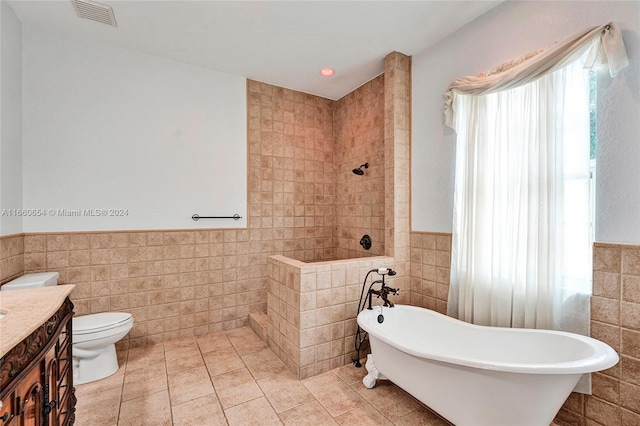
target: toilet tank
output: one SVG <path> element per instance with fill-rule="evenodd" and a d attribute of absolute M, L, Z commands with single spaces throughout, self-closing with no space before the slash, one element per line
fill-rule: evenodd
<path fill-rule="evenodd" d="M 41 273 L 36 273 L 26 274 L 6 283 L 0 287 L 0 291 L 25 289 L 52 286 L 56 286 L 60 274 L 57 272 L 43 272 Z"/>

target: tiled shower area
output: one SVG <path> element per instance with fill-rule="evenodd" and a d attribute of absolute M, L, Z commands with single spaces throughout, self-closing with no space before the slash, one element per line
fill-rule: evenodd
<path fill-rule="evenodd" d="M 268 324 L 267 331 L 269 347 L 276 353 L 295 377 L 302 379 L 310 377 L 350 363 L 355 356 L 354 339 L 356 328 L 356 315 L 364 277 L 368 271 L 381 265 L 394 268 L 393 258 L 385 257 L 368 258 L 360 260 L 348 260 L 329 262 L 305 263 L 282 256 L 273 256 L 269 258 L 268 269 L 269 278 L 268 291 Z M 404 303 L 409 297 L 393 297 L 397 303 Z"/>

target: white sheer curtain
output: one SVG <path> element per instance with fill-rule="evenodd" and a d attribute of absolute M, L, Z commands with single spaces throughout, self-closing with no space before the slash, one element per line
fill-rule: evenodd
<path fill-rule="evenodd" d="M 587 74 L 582 68 L 606 65 L 612 78 L 629 64 L 621 34 L 614 22 L 583 30 L 549 47 L 497 67 L 487 73 L 459 78 L 452 83 L 447 91 L 444 111 L 446 124 L 457 131 L 457 140 L 451 280 L 447 314 L 472 323 L 497 326 L 558 329 L 585 334 L 589 333 L 589 296 L 591 292 L 591 250 L 589 220 L 589 126 Z"/>
<path fill-rule="evenodd" d="M 591 267 L 589 201 L 590 146 L 589 141 L 589 97 L 588 72 L 583 69 L 581 60 L 520 87 L 486 95 L 456 95 L 453 106 L 456 115 L 457 149 L 451 291 L 448 306 L 449 314 L 472 323 L 496 326 L 559 329 L 588 334 Z"/>

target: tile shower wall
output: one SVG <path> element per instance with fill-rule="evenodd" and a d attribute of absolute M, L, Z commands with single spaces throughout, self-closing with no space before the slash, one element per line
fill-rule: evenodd
<path fill-rule="evenodd" d="M 357 209 L 359 192 L 373 190 L 373 184 L 368 188 L 358 176 L 349 174 L 354 165 L 346 161 L 355 159 L 365 162 L 367 158 L 358 156 L 367 150 L 377 151 L 382 145 L 384 153 L 384 173 L 377 172 L 369 176 L 381 185 L 384 190 L 377 202 L 380 209 L 377 214 L 384 214 L 384 255 L 394 255 L 384 261 L 393 263 L 393 268 L 399 271 L 392 284 L 403 289 L 397 303 L 407 303 L 413 293 L 410 288 L 410 223 L 409 218 L 410 188 L 409 184 L 410 134 L 410 58 L 397 52 L 385 56 L 384 65 L 385 73 L 383 78 L 376 79 L 363 87 L 342 101 L 341 108 L 334 123 L 334 132 L 339 140 L 339 152 L 346 158 L 341 170 L 343 180 L 337 181 L 348 194 L 338 200 L 339 216 L 345 221 L 345 233 L 338 235 L 346 241 L 347 250 L 352 249 L 353 236 L 347 233 L 346 228 L 358 224 L 347 222 L 350 217 L 365 218 Z M 353 345 L 356 321 L 358 290 L 357 275 L 364 276 L 372 264 L 362 267 L 355 260 L 327 262 L 321 265 L 304 263 L 274 255 L 271 260 L 268 294 L 269 344 L 297 377 L 305 377 L 329 370 L 332 364 L 350 362 L 349 347 Z M 380 101 L 378 84 L 383 86 L 382 135 L 384 137 L 381 146 L 379 129 L 375 117 Z M 334 327 L 342 330 L 346 327 L 343 352 L 341 353 Z M 371 97 L 371 105 L 378 105 L 368 116 L 364 111 L 367 105 L 368 90 L 375 90 Z M 319 273 L 326 274 L 323 290 L 316 290 L 315 276 Z M 352 316 L 344 312 L 344 303 L 351 304 Z M 345 271 L 354 275 L 353 281 L 345 280 Z M 305 287 L 306 281 L 312 281 L 314 289 Z M 321 309 L 317 305 L 320 298 L 326 301 Z M 355 188 L 345 182 L 355 182 Z M 364 138 L 365 132 L 372 137 Z M 362 100 L 359 109 L 358 98 Z M 362 139 L 356 144 L 356 138 Z M 324 268 L 318 273 L 317 268 Z M 384 199 L 384 210 L 381 203 Z"/>
<path fill-rule="evenodd" d="M 320 261 L 339 258 L 350 258 L 384 254 L 384 208 L 383 77 L 379 76 L 336 102 L 327 99 L 254 81 L 248 81 L 249 125 L 249 204 L 251 228 L 259 227 L 269 233 L 274 241 L 274 254 L 281 254 L 302 261 Z M 358 244 L 365 232 L 373 236 L 374 244 L 371 251 L 364 251 Z M 364 176 L 355 176 L 350 170 L 366 162 L 372 164 Z"/>
<path fill-rule="evenodd" d="M 333 126 L 333 101 L 323 98 L 259 82 L 248 80 L 248 96 L 249 206 L 249 227 L 262 230 L 263 240 L 269 240 L 273 246 L 272 254 L 283 254 L 292 258 L 305 261 L 332 259 L 336 257 L 335 182 Z"/>
<path fill-rule="evenodd" d="M 572 394 L 557 416 L 556 423 L 563 425 L 588 425 L 625 426 L 640 425 L 640 246 L 595 243 L 593 253 L 593 296 L 591 302 L 591 337 L 604 341 L 617 351 L 620 356 L 620 362 L 612 368 L 592 375 L 592 395 Z"/>
<path fill-rule="evenodd" d="M 269 281 L 268 288 L 268 344 L 297 378 L 303 379 L 349 363 L 355 355 L 354 346 L 356 327 L 356 316 L 363 280 L 369 270 L 375 267 L 384 266 L 396 268 L 391 257 L 374 257 L 358 260 L 347 260 L 313 263 L 304 263 L 282 256 L 270 256 L 268 266 Z M 401 290 L 400 296 L 393 296 L 393 300 L 398 303 L 405 303 L 409 296 Z M 389 285 L 396 287 L 396 278 L 389 278 Z"/>
<path fill-rule="evenodd" d="M 24 234 L 12 234 L 14 235 L 0 236 L 0 284 L 1 284 L 23 274 L 24 272 Z"/>
<path fill-rule="evenodd" d="M 384 76 L 380 75 L 342 98 L 335 102 L 334 127 L 336 162 L 337 198 L 336 211 L 337 229 L 337 258 L 342 259 L 383 255 L 384 251 L 385 164 L 384 149 Z M 370 251 L 364 251 L 358 242 L 364 234 L 370 235 L 373 242 Z M 369 165 L 363 176 L 355 175 L 351 170 L 365 163 Z"/>

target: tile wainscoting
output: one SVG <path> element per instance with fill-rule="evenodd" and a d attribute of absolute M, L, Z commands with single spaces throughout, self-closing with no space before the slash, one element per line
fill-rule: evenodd
<path fill-rule="evenodd" d="M 239 327 L 247 324 L 248 313 L 256 311 L 266 311 L 266 288 L 262 266 L 272 251 L 260 239 L 260 231 L 231 230 L 172 231 L 29 234 L 24 235 L 24 272 L 56 271 L 60 273 L 59 283 L 77 285 L 71 295 L 77 315 L 109 311 L 124 311 L 133 313 L 134 325 L 129 335 L 118 344 L 121 349 Z"/>
<path fill-rule="evenodd" d="M 612 368 L 592 375 L 592 396 L 574 393 L 569 397 L 555 420 L 559 425 L 581 425 L 629 426 L 640 425 L 640 246 L 599 243 L 595 243 L 593 253 L 593 296 L 591 300 L 591 336 L 605 342 L 618 352 L 621 361 Z"/>
<path fill-rule="evenodd" d="M 23 274 L 24 272 L 24 234 L 11 234 L 13 235 L 0 236 L 0 284 L 10 280 Z"/>

